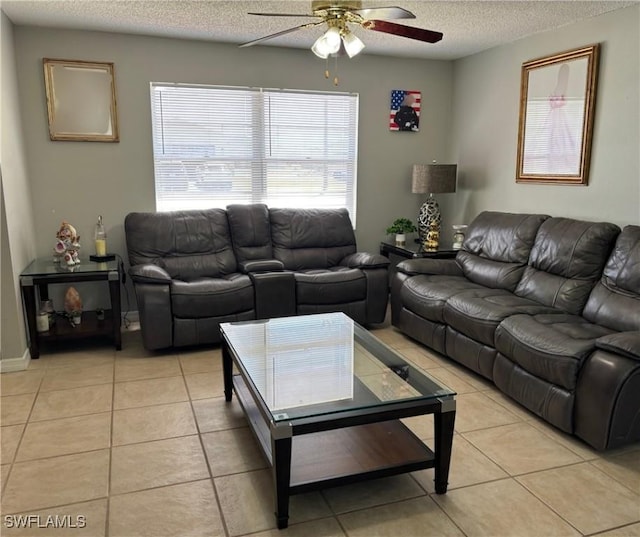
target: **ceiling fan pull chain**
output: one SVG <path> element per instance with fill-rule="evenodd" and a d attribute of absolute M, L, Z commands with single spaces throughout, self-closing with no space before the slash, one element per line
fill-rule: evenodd
<path fill-rule="evenodd" d="M 325 78 L 328 79 L 329 79 L 330 74 L 329 69 L 328 63 L 329 61 L 328 56 L 325 60 Z"/>
<path fill-rule="evenodd" d="M 334 81 L 333 79 L 334 86 L 338 86 L 339 81 L 338 76 L 338 56 L 336 53 L 335 58 L 335 72 Z"/>

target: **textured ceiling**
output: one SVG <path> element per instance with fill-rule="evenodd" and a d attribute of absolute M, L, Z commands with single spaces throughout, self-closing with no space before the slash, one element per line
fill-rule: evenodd
<path fill-rule="evenodd" d="M 304 17 L 262 17 L 247 15 L 249 11 L 290 13 L 311 13 L 311 1 L 285 1 L 161 0 L 157 1 L 137 0 L 2 0 L 1 7 L 14 24 L 103 31 L 204 40 L 238 44 L 315 20 Z M 553 1 L 534 0 L 490 1 L 446 1 L 364 0 L 363 7 L 398 5 L 413 12 L 418 18 L 396 22 L 443 32 L 444 39 L 435 45 L 354 27 L 354 32 L 367 44 L 363 53 L 438 59 L 456 59 L 533 34 L 560 27 L 587 18 L 634 4 L 639 1 L 587 1 L 575 0 Z M 273 39 L 258 46 L 309 48 L 322 31 L 320 27 L 302 30 Z"/>

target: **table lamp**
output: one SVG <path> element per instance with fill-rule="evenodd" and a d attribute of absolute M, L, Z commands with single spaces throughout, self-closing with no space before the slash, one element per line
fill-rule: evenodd
<path fill-rule="evenodd" d="M 426 165 L 418 164 L 413 165 L 412 186 L 412 193 L 429 194 L 428 198 L 422 205 L 419 212 L 418 221 L 419 239 L 422 244 L 429 240 L 429 249 L 437 249 L 441 220 L 441 213 L 437 202 L 433 195 L 439 193 L 452 193 L 456 191 L 456 178 L 457 164 L 433 164 Z"/>

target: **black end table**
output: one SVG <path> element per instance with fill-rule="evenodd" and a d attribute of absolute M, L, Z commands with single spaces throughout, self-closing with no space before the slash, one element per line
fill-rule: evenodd
<path fill-rule="evenodd" d="M 425 250 L 421 244 L 413 242 L 409 242 L 404 245 L 396 245 L 395 243 L 382 241 L 380 244 L 380 254 L 390 258 L 391 254 L 409 259 L 414 258 L 425 258 L 446 259 L 455 258 L 459 250 L 449 249 Z"/>
<path fill-rule="evenodd" d="M 118 264 L 115 260 L 102 263 L 83 260 L 81 264 L 68 267 L 63 263 L 54 263 L 51 257 L 34 260 L 20 275 L 20 281 L 29 337 L 29 348 L 32 360 L 39 358 L 41 342 L 88 338 L 103 335 L 111 337 L 117 350 L 121 350 L 121 311 L 120 288 L 120 273 Z M 99 319 L 95 311 L 83 311 L 81 325 L 73 326 L 65 319 L 59 317 L 47 332 L 38 332 L 36 325 L 36 314 L 39 301 L 48 300 L 48 285 L 58 283 L 71 285 L 78 282 L 103 281 L 108 282 L 110 295 L 111 309 L 104 311 L 104 319 Z"/>
<path fill-rule="evenodd" d="M 425 250 L 421 244 L 413 242 L 408 242 L 404 245 L 397 245 L 392 242 L 383 242 L 380 243 L 380 254 L 389 258 L 391 262 L 389 266 L 389 281 L 390 287 L 396 272 L 395 265 L 405 259 L 425 258 L 440 259 L 451 259 L 455 258 L 459 250 L 449 249 Z"/>

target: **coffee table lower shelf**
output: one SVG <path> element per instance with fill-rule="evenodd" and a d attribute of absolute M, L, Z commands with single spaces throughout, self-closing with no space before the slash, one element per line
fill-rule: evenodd
<path fill-rule="evenodd" d="M 291 462 L 288 495 L 298 494 L 320 489 L 435 467 L 435 453 L 427 446 L 398 419 L 293 436 L 291 444 Z M 272 441 L 268 425 L 263 418 L 241 376 L 233 375 L 234 390 L 256 437 L 269 463 L 273 468 Z"/>

